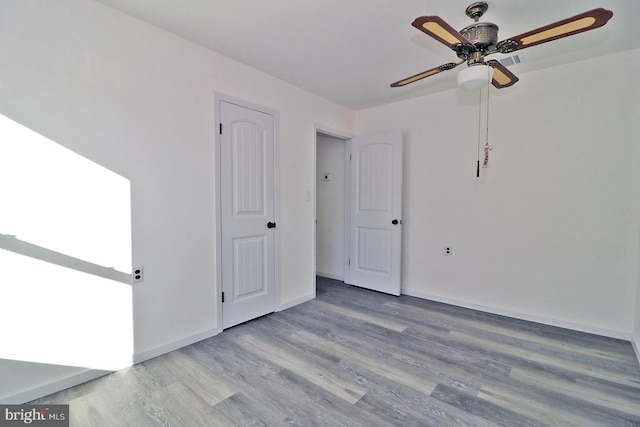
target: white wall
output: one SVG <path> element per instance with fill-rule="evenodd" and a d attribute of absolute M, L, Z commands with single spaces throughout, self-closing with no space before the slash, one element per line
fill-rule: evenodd
<path fill-rule="evenodd" d="M 315 122 L 348 133 L 353 132 L 353 112 L 234 61 L 94 2 L 82 0 L 26 0 L 20 1 L 0 0 L 0 112 L 130 180 L 132 196 L 133 265 L 144 265 L 145 281 L 133 287 L 134 345 L 137 360 L 142 360 L 219 332 L 216 308 L 218 289 L 215 264 L 214 143 L 215 93 L 222 93 L 276 110 L 280 113 L 280 203 L 281 279 L 279 300 L 282 308 L 313 297 L 315 289 L 312 249 L 314 211 L 311 202 L 305 200 L 306 191 L 313 191 Z M 81 304 L 99 304 L 99 300 L 77 302 Z"/>
<path fill-rule="evenodd" d="M 405 139 L 403 266 L 403 292 L 409 294 L 597 333 L 630 339 L 634 321 L 634 303 L 638 286 L 639 206 L 638 202 L 640 113 L 638 85 L 629 84 L 629 77 L 640 74 L 639 50 L 524 74 L 512 89 L 492 90 L 489 141 L 493 146 L 489 166 L 478 180 L 475 176 L 478 135 L 478 92 L 451 91 L 357 112 L 357 135 L 393 129 L 402 129 Z M 443 246 L 452 245 L 453 257 L 443 257 Z"/>
<path fill-rule="evenodd" d="M 321 276 L 340 280 L 344 280 L 345 244 L 345 203 L 346 141 L 334 137 L 318 134 L 317 141 L 316 174 L 316 213 L 317 217 L 316 236 L 316 273 Z M 326 181 L 323 176 L 329 172 L 330 180 Z"/>

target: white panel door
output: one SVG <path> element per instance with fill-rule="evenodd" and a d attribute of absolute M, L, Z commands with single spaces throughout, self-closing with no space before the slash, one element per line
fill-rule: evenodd
<path fill-rule="evenodd" d="M 223 101 L 220 105 L 221 135 L 220 157 L 221 187 L 221 233 L 222 285 L 224 294 L 223 311 L 223 329 L 275 311 L 275 236 L 274 199 L 274 117 L 269 114 Z"/>
<path fill-rule="evenodd" d="M 351 139 L 351 219 L 349 284 L 395 295 L 400 295 L 401 266 L 402 185 L 402 135 L 400 131 L 386 133 Z"/>

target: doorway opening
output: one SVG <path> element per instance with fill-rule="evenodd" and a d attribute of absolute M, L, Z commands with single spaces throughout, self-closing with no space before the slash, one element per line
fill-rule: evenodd
<path fill-rule="evenodd" d="M 316 136 L 316 268 L 316 276 L 345 281 L 348 274 L 348 185 L 349 181 L 348 164 L 348 138 L 317 131 Z"/>
<path fill-rule="evenodd" d="M 393 131 L 353 138 L 316 129 L 316 189 L 315 266 L 316 276 L 343 281 L 344 283 L 399 296 L 401 292 L 402 187 L 402 170 L 403 156 L 401 131 Z"/>

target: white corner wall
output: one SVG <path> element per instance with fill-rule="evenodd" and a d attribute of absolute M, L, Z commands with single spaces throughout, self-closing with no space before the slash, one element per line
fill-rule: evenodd
<path fill-rule="evenodd" d="M 280 117 L 280 248 L 280 309 L 314 297 L 315 276 L 312 246 L 314 212 L 305 192 L 313 190 L 315 123 L 348 133 L 353 133 L 354 112 L 95 2 L 80 0 L 20 0 L 0 0 L 0 112 L 130 180 L 132 192 L 133 265 L 144 265 L 145 281 L 133 286 L 135 361 L 140 361 L 193 342 L 219 332 L 215 256 L 215 198 L 214 167 L 215 93 L 219 93 L 277 110 Z M 11 395 L 11 387 L 22 391 L 21 384 L 4 384 L 1 394 Z M 99 301 L 77 301 L 81 304 L 99 304 Z M 43 371 L 41 384 L 50 382 Z"/>
<path fill-rule="evenodd" d="M 634 307 L 635 315 L 632 338 L 632 344 L 637 358 L 640 364 L 640 253 L 638 259 L 638 275 L 636 292 L 635 305 Z M 636 149 L 639 154 L 640 152 L 640 137 L 637 135 L 635 139 L 636 143 Z M 638 200 L 640 200 L 640 186 L 638 186 Z M 640 222 L 640 218 L 638 218 L 639 223 Z"/>
<path fill-rule="evenodd" d="M 455 90 L 357 112 L 357 135 L 401 128 L 405 137 L 403 268 L 403 293 L 625 339 L 631 338 L 637 308 L 640 208 L 638 199 L 640 114 L 638 85 L 630 85 L 627 77 L 640 74 L 639 50 L 523 74 L 519 83 L 511 88 L 491 92 L 489 141 L 493 147 L 488 168 L 475 178 L 478 135 L 478 94 Z M 452 245 L 453 256 L 443 257 L 443 246 Z"/>
<path fill-rule="evenodd" d="M 632 338 L 632 344 L 637 358 L 640 364 L 640 278 L 638 281 L 638 287 L 636 291 L 635 310 L 635 319 Z M 640 277 L 640 271 L 639 274 Z"/>

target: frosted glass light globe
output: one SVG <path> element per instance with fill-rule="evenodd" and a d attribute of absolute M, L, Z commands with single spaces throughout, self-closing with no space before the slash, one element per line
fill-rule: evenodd
<path fill-rule="evenodd" d="M 457 76 L 458 87 L 469 90 L 478 89 L 488 86 L 493 77 L 493 68 L 487 65 L 472 65 L 460 71 Z"/>

